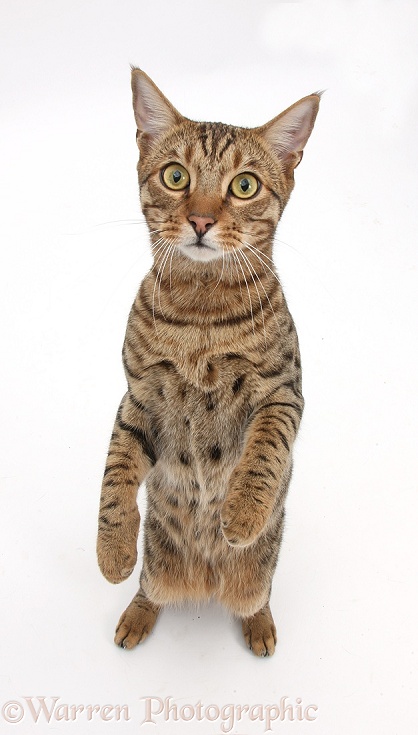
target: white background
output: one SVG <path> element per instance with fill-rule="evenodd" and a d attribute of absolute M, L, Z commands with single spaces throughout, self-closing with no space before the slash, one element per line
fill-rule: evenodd
<path fill-rule="evenodd" d="M 418 6 L 413 2 L 314 2 L 123 0 L 2 0 L 0 29 L 1 185 L 1 410 L 0 705 L 27 696 L 57 696 L 60 704 L 128 704 L 129 722 L 39 720 L 35 725 L 28 709 L 21 723 L 7 724 L 0 712 L 0 733 L 156 733 L 160 735 L 221 733 L 221 721 L 164 722 L 142 725 L 145 696 L 173 697 L 178 704 L 274 704 L 284 696 L 318 706 L 316 721 L 276 723 L 273 732 L 327 735 L 408 735 L 416 732 L 416 623 L 417 411 L 417 56 Z M 137 194 L 135 128 L 130 99 L 130 62 L 144 68 L 185 116 L 251 126 L 261 124 L 307 93 L 326 88 L 317 122 L 297 175 L 296 189 L 279 228 L 274 256 L 301 339 L 306 407 L 288 503 L 287 526 L 271 598 L 280 640 L 274 658 L 257 660 L 245 647 L 238 625 L 216 606 L 163 612 L 149 641 L 129 653 L 112 644 L 115 624 L 136 590 L 139 567 L 126 583 L 114 588 L 101 577 L 95 558 L 96 521 L 101 478 L 114 415 L 125 386 L 120 356 L 127 316 L 139 283 L 151 264 L 145 224 L 111 223 L 117 220 L 141 220 Z M 266 723 L 245 718 L 231 730 L 240 735 L 263 734 Z"/>

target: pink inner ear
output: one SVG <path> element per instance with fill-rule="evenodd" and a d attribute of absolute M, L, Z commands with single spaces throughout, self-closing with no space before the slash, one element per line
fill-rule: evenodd
<path fill-rule="evenodd" d="M 136 92 L 134 99 L 134 108 L 138 129 L 142 132 L 152 135 L 157 134 L 160 127 L 164 127 L 164 114 L 161 114 L 161 102 L 156 94 L 152 95 L 152 91 L 146 83 L 143 81 L 137 85 Z"/>
<path fill-rule="evenodd" d="M 301 110 L 298 110 L 299 116 L 295 122 L 295 129 L 293 133 L 293 150 L 302 151 L 309 137 L 313 127 L 315 110 L 311 104 L 307 105 L 305 102 Z"/>
<path fill-rule="evenodd" d="M 278 155 L 286 160 L 293 158 L 295 154 L 299 154 L 296 158 L 298 164 L 301 159 L 301 154 L 310 136 L 318 109 L 319 96 L 313 95 L 300 101 L 266 125 L 262 131 L 265 137 L 275 150 Z"/>
<path fill-rule="evenodd" d="M 180 122 L 181 116 L 164 96 L 152 81 L 142 72 L 138 70 L 133 72 L 132 78 L 133 100 L 134 110 L 137 127 L 140 132 L 148 135 L 151 139 L 156 138 L 163 134 L 172 127 Z"/>

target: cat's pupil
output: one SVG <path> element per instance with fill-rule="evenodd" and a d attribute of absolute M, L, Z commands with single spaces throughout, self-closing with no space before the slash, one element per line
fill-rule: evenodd
<path fill-rule="evenodd" d="M 181 172 L 179 170 L 175 170 L 172 175 L 174 183 L 177 184 L 181 180 L 182 176 Z"/>
<path fill-rule="evenodd" d="M 241 178 L 240 185 L 241 189 L 244 193 L 247 192 L 250 187 L 250 183 L 248 179 L 247 178 L 243 178 L 242 180 Z"/>

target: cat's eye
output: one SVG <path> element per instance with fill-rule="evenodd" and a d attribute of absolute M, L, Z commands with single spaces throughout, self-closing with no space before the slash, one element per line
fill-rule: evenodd
<path fill-rule="evenodd" d="M 183 190 L 190 184 L 190 176 L 186 169 L 180 164 L 175 163 L 173 164 L 169 164 L 162 172 L 162 179 L 164 183 L 169 189 L 176 190 Z"/>
<path fill-rule="evenodd" d="M 259 185 L 259 181 L 253 174 L 247 173 L 243 173 L 234 177 L 230 185 L 230 189 L 235 196 L 239 198 L 246 199 L 251 198 L 258 191 Z"/>

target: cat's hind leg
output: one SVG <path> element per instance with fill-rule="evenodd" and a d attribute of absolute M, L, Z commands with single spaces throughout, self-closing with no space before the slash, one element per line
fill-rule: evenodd
<path fill-rule="evenodd" d="M 277 640 L 276 629 L 269 604 L 272 580 L 276 564 L 280 537 L 274 534 L 274 543 L 272 533 L 268 532 L 261 537 L 256 543 L 243 549 L 229 549 L 219 574 L 220 585 L 216 595 L 221 603 L 240 620 L 245 641 L 256 656 L 270 656 L 274 653 Z"/>
<path fill-rule="evenodd" d="M 222 594 L 217 593 L 217 597 L 241 622 L 243 634 L 248 647 L 258 656 L 270 656 L 274 653 L 277 640 L 276 629 L 269 604 L 271 580 L 267 579 L 263 580 L 261 570 L 258 574 L 254 574 L 254 567 L 245 565 L 240 569 L 238 564 L 236 574 L 224 576 Z"/>
<path fill-rule="evenodd" d="M 150 601 L 146 596 L 142 589 L 140 588 L 130 604 L 123 613 L 116 628 L 114 641 L 118 646 L 128 649 L 132 649 L 138 644 L 143 642 L 151 632 L 154 626 L 161 608 Z"/>

